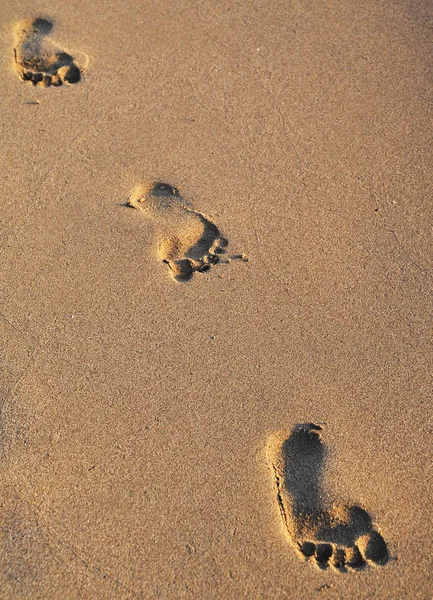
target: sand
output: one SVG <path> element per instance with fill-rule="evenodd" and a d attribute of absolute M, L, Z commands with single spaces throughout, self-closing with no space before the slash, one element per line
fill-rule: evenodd
<path fill-rule="evenodd" d="M 188 2 L 18 0 L 0 5 L 1 138 L 0 299 L 1 376 L 0 598 L 10 599 L 127 599 L 431 598 L 431 580 L 432 200 L 431 189 L 431 3 L 418 1 Z M 365 567 L 343 569 L 304 558 L 295 545 L 304 509 L 290 507 L 294 476 L 302 491 L 309 480 L 331 506 L 360 507 L 387 545 L 386 561 L 367 560 Z M 327 461 L 304 460 L 301 450 L 278 459 L 287 511 L 294 510 L 292 534 L 285 525 L 267 449 L 276 435 L 288 440 L 302 423 L 320 427 Z M 177 207 L 150 217 L 128 206 L 135 188 L 162 183 L 176 189 L 194 219 L 176 229 Z M 229 241 L 217 265 L 207 258 L 216 245 L 200 246 L 200 217 Z M 52 24 L 43 38 L 17 38 L 23 22 L 38 18 Z M 171 265 L 191 259 L 191 273 L 177 281 Z M 79 65 L 80 81 L 68 81 L 67 69 Z M 316 527 L 303 532 L 321 543 Z M 47 87 L 22 79 L 28 72 Z M 38 47 L 44 60 L 28 58 Z M 326 507 L 327 515 L 344 513 Z"/>

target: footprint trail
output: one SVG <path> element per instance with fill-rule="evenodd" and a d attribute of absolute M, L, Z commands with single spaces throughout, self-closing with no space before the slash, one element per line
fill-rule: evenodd
<path fill-rule="evenodd" d="M 81 73 L 86 65 L 79 66 L 74 58 L 48 37 L 53 28 L 53 23 L 45 19 L 37 18 L 24 20 L 18 23 L 15 29 L 15 44 L 14 48 L 15 68 L 21 78 L 36 85 L 47 87 L 51 85 L 59 86 L 64 83 L 71 84 L 77 83 L 81 78 Z M 84 63 L 88 61 L 86 56 Z"/>
<path fill-rule="evenodd" d="M 160 257 L 169 267 L 174 278 L 180 282 L 185 282 L 192 278 L 194 272 L 202 272 L 207 270 L 213 265 L 219 262 L 219 255 L 225 253 L 225 248 L 228 244 L 227 240 L 222 236 L 217 226 L 202 214 L 194 210 L 191 204 L 182 197 L 178 189 L 167 183 L 157 182 L 146 182 L 135 187 L 128 201 L 128 205 L 141 211 L 155 223 L 158 233 L 158 253 Z"/>
<path fill-rule="evenodd" d="M 306 560 L 313 561 L 322 569 L 326 568 L 329 564 L 341 571 L 364 568 L 367 564 L 382 565 L 388 561 L 388 551 L 386 543 L 366 510 L 357 505 L 349 505 L 336 501 L 324 494 L 322 486 L 326 454 L 326 447 L 321 436 L 322 427 L 314 424 L 297 424 L 289 435 L 283 432 L 272 436 L 267 444 L 267 459 L 273 475 L 277 499 L 284 525 L 288 535 L 295 547 Z"/>

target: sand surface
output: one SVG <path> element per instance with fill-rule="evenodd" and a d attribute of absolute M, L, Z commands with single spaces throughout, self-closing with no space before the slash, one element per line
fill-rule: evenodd
<path fill-rule="evenodd" d="M 432 303 L 431 34 L 432 5 L 426 1 L 257 1 L 19 0 L 0 3 L 1 112 L 0 319 L 1 375 L 0 597 L 7 599 L 193 599 L 431 598 L 431 485 Z M 329 499 L 364 507 L 386 542 L 390 560 L 359 570 L 322 569 L 301 559 L 284 529 L 266 449 L 270 437 L 302 423 L 321 424 L 328 454 L 323 476 Z M 195 225 L 186 220 L 177 244 L 161 255 L 161 239 L 172 242 L 177 220 L 159 221 L 127 206 L 133 188 L 148 181 L 167 182 L 229 241 L 223 261 L 178 283 L 163 258 L 177 260 L 194 243 Z M 14 28 L 23 20 L 38 17 L 54 23 L 49 37 L 73 59 L 85 56 L 89 62 L 78 84 L 43 88 L 22 80 L 14 68 Z M 225 259 L 244 254 L 249 260 Z"/>

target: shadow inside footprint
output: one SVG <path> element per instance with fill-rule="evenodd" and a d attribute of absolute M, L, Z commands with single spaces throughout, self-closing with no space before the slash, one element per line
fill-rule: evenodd
<path fill-rule="evenodd" d="M 215 244 L 215 240 L 220 239 L 220 233 L 218 227 L 201 215 L 197 213 L 203 225 L 203 230 L 202 235 L 192 247 L 187 251 L 187 257 L 195 261 L 200 261 L 203 256 L 207 255 L 210 257 L 209 262 L 212 264 L 216 264 L 219 260 L 217 253 L 213 254 L 211 252 Z"/>
<path fill-rule="evenodd" d="M 296 426 L 289 438 L 283 443 L 282 450 L 286 465 L 285 476 L 285 482 L 286 488 L 293 498 L 293 510 L 296 517 L 305 514 L 318 515 L 321 501 L 322 482 L 325 457 L 325 448 L 318 433 L 321 428 L 313 424 L 307 426 L 302 425 Z"/>
<path fill-rule="evenodd" d="M 388 559 L 388 550 L 385 541 L 374 525 L 371 517 L 366 510 L 357 505 L 349 506 L 326 497 L 323 491 L 323 482 L 325 471 L 327 450 L 321 436 L 322 427 L 311 423 L 296 425 L 289 436 L 279 442 L 274 441 L 269 445 L 268 454 L 275 475 L 279 506 L 290 537 L 300 551 L 307 559 L 314 558 L 319 568 L 325 568 L 330 564 L 341 571 L 349 567 L 359 569 L 364 567 L 367 561 L 373 564 L 385 564 Z"/>
<path fill-rule="evenodd" d="M 81 77 L 81 70 L 73 57 L 48 38 L 53 28 L 53 24 L 45 19 L 38 18 L 21 21 L 15 29 L 15 45 L 14 49 L 15 63 L 15 69 L 23 80 L 45 87 L 52 85 L 59 86 L 64 83 L 73 84 L 78 82 Z"/>
<path fill-rule="evenodd" d="M 209 270 L 211 266 L 219 262 L 219 255 L 224 253 L 228 242 L 221 234 L 218 227 L 201 213 L 195 211 L 191 203 L 183 198 L 178 189 L 170 184 L 162 182 L 146 182 L 135 187 L 129 199 L 128 205 L 143 211 L 144 215 L 153 220 L 158 232 L 158 250 L 160 258 L 168 265 L 174 278 L 180 282 L 185 282 L 191 279 L 195 272 L 203 272 Z"/>

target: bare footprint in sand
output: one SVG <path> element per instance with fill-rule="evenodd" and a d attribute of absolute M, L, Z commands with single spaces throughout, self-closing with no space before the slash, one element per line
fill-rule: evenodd
<path fill-rule="evenodd" d="M 295 426 L 290 435 L 282 433 L 271 436 L 267 446 L 267 459 L 273 473 L 276 495 L 285 528 L 292 543 L 305 559 L 313 561 L 322 569 L 330 564 L 338 570 L 346 571 L 348 567 L 361 570 L 368 563 L 375 565 L 384 565 L 388 559 L 387 545 L 366 510 L 359 506 L 336 502 L 323 492 L 322 485 L 326 455 L 326 448 L 321 436 L 322 427 L 312 424 L 301 424 Z"/>
<path fill-rule="evenodd" d="M 158 231 L 158 252 L 160 257 L 170 268 L 174 277 L 177 281 L 184 282 L 190 279 L 195 272 L 204 272 L 219 261 L 219 254 L 223 254 L 228 243 L 226 239 L 222 237 L 218 227 L 199 212 L 195 211 L 190 203 L 182 198 L 178 189 L 166 183 L 158 182 L 146 182 L 135 187 L 128 202 L 129 206 L 138 209 L 154 222 Z"/>
<path fill-rule="evenodd" d="M 75 59 L 48 37 L 53 28 L 53 22 L 40 18 L 20 21 L 15 28 L 15 45 L 14 49 L 15 61 L 15 68 L 21 78 L 34 84 L 46 87 L 51 85 L 58 86 L 64 83 L 71 84 L 77 83 L 80 79 L 82 70 L 84 70 L 87 57 L 81 53 L 84 62 L 80 67 Z"/>

